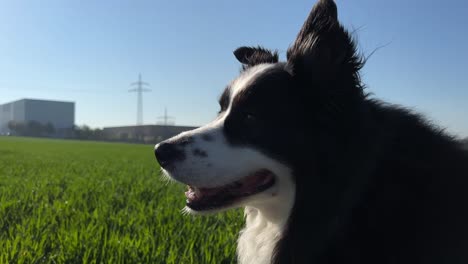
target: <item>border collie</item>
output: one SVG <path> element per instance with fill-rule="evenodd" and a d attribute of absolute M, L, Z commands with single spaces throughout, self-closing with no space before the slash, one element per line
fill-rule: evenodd
<path fill-rule="evenodd" d="M 287 61 L 278 61 L 278 53 L 259 47 L 240 47 L 233 53 L 243 66 L 240 75 L 227 86 L 219 100 L 220 110 L 216 119 L 207 125 L 181 134 L 156 145 L 155 153 L 164 173 L 174 180 L 188 185 L 186 211 L 193 213 L 213 212 L 238 207 L 245 207 L 246 226 L 240 233 L 237 249 L 238 262 L 243 264 L 284 263 L 451 263 L 468 263 L 468 156 L 458 141 L 413 112 L 398 106 L 387 104 L 370 97 L 363 89 L 359 73 L 364 61 L 357 52 L 353 39 L 338 21 L 336 4 L 331 0 L 321 0 L 316 3 L 294 42 L 287 51 Z M 278 120 L 290 120 L 286 125 Z"/>

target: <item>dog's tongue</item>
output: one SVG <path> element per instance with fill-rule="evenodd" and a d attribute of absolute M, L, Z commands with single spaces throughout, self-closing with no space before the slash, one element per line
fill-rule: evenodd
<path fill-rule="evenodd" d="M 233 183 L 226 186 L 211 188 L 200 188 L 189 186 L 187 191 L 185 193 L 186 198 L 192 201 L 196 201 L 200 200 L 205 197 L 211 197 L 223 193 L 227 194 L 232 193 L 236 193 L 240 194 L 254 192 L 258 186 L 262 186 L 272 180 L 272 175 L 269 171 L 265 170 L 260 170 L 239 181 Z"/>

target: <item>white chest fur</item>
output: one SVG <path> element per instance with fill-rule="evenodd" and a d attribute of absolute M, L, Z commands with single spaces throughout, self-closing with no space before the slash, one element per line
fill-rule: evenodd
<path fill-rule="evenodd" d="M 286 221 L 287 219 L 287 214 L 285 219 L 272 219 L 258 209 L 251 207 L 245 207 L 246 225 L 242 231 L 238 240 L 237 252 L 238 256 L 238 262 L 241 264 L 270 264 L 273 251 L 280 237 Z"/>

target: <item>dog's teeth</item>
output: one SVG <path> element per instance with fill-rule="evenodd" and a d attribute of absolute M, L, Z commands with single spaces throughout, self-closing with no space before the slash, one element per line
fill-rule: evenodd
<path fill-rule="evenodd" d="M 185 191 L 185 194 L 189 201 L 190 200 L 195 200 L 197 197 L 195 193 L 191 191 L 187 191 L 186 193 Z"/>
<path fill-rule="evenodd" d="M 194 200 L 196 197 L 196 195 L 194 191 L 190 186 L 189 189 L 185 192 L 185 196 L 189 199 L 187 200 Z"/>
<path fill-rule="evenodd" d="M 188 202 L 191 201 L 200 199 L 203 196 L 202 193 L 199 188 L 194 187 L 190 186 L 189 186 L 188 190 L 185 192 L 185 196 L 186 196 Z"/>

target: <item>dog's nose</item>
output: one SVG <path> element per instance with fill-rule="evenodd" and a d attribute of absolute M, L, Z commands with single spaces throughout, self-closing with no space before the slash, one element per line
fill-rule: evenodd
<path fill-rule="evenodd" d="M 166 167 L 175 161 L 179 161 L 184 159 L 185 155 L 183 151 L 179 150 L 176 145 L 172 143 L 163 142 L 158 144 L 155 147 L 155 156 L 161 167 Z"/>

